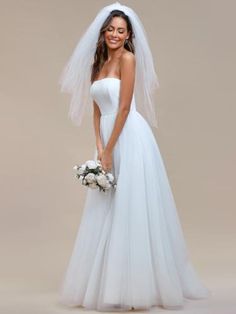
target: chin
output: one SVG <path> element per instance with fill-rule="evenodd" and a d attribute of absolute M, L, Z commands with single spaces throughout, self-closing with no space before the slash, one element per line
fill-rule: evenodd
<path fill-rule="evenodd" d="M 106 44 L 108 48 L 112 49 L 116 49 L 122 47 L 119 45 L 113 45 L 109 43 L 110 44 Z"/>

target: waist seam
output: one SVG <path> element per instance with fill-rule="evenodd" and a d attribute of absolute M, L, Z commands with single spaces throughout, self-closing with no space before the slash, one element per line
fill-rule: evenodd
<path fill-rule="evenodd" d="M 118 110 L 110 113 L 101 113 L 101 116 L 106 116 L 113 115 L 118 113 Z M 133 108 L 129 110 L 131 111 L 128 113 L 138 111 L 135 109 L 137 108 Z"/>

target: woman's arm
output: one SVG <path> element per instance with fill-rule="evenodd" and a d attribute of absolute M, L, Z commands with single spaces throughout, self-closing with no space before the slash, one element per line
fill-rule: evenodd
<path fill-rule="evenodd" d="M 121 77 L 120 96 L 119 107 L 118 111 L 112 132 L 108 142 L 103 152 L 102 164 L 106 170 L 111 169 L 112 157 L 112 152 L 116 142 L 121 132 L 126 120 L 129 113 L 133 94 L 135 77 L 135 56 L 131 53 L 122 56 L 120 70 L 121 68 Z"/>
<path fill-rule="evenodd" d="M 105 149 L 107 151 L 112 152 L 112 151 L 124 125 L 130 110 L 134 87 L 135 73 L 135 55 L 131 54 L 126 54 L 122 56 L 121 63 L 121 77 L 120 96 L 119 107 L 118 111 L 114 125 L 113 130 L 110 137 Z"/>
<path fill-rule="evenodd" d="M 100 133 L 100 121 L 101 113 L 99 107 L 96 103 L 97 102 L 93 101 L 93 109 L 94 107 L 93 116 L 93 121 L 95 134 L 96 140 L 96 145 L 98 153 L 98 159 L 102 158 L 101 157 L 101 154 L 103 150 L 103 146 Z"/>

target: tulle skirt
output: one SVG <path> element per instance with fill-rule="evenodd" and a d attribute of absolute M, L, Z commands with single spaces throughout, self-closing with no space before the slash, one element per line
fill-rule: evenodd
<path fill-rule="evenodd" d="M 184 298 L 199 299 L 208 297 L 210 292 L 199 279 L 189 258 L 175 203 L 163 161 L 156 141 L 151 129 L 145 119 L 135 109 L 130 111 L 113 151 L 113 166 L 112 171 L 117 181 L 117 186 L 115 190 L 111 189 L 104 192 L 98 190 L 88 189 L 79 228 L 71 257 L 60 288 L 60 303 L 70 306 L 82 306 L 88 309 L 102 311 L 126 311 L 132 308 L 139 309 L 147 309 L 158 305 L 171 309 L 176 309 L 183 306 Z M 102 140 L 106 144 L 112 131 L 116 114 L 101 115 L 100 125 Z M 95 149 L 94 158 L 98 155 Z"/>

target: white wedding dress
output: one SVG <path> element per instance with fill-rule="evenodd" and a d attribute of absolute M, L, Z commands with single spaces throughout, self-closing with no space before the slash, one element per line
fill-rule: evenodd
<path fill-rule="evenodd" d="M 128 117 L 113 150 L 113 165 L 112 172 L 117 180 L 117 188 L 104 192 L 88 188 L 80 225 L 71 257 L 60 288 L 60 303 L 70 306 L 82 306 L 90 310 L 105 311 L 123 311 L 131 309 L 148 309 L 154 306 L 162 306 L 166 308 L 175 309 L 184 305 L 184 298 L 193 299 L 199 299 L 208 297 L 210 292 L 199 279 L 189 259 L 183 234 L 176 207 L 167 175 L 159 149 L 149 124 L 136 109 L 134 95 Z M 112 131 L 119 104 L 120 79 L 112 77 L 108 77 L 93 82 L 90 88 L 91 95 L 98 105 L 101 112 L 100 128 L 103 143 L 106 144 Z M 95 160 L 97 155 L 95 148 Z"/>

